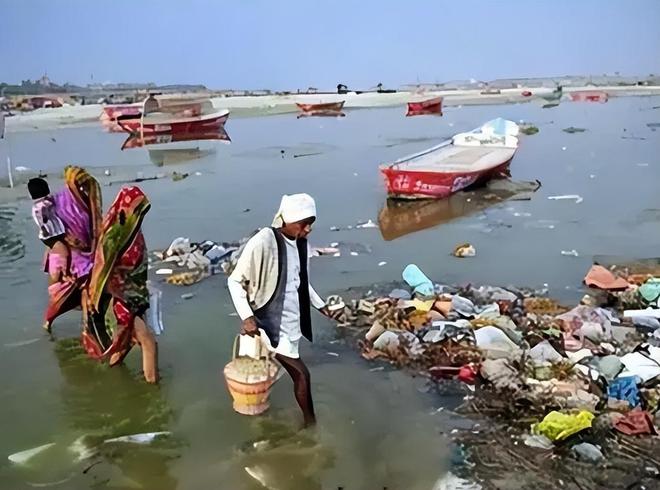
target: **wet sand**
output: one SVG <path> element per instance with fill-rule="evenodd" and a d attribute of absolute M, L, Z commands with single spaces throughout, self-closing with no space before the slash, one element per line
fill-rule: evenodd
<path fill-rule="evenodd" d="M 232 119 L 226 125 L 232 144 L 196 143 L 202 154 L 190 161 L 155 167 L 144 149 L 120 151 L 124 135 L 104 133 L 96 126 L 10 133 L 12 161 L 56 176 L 67 162 L 88 166 L 105 182 L 174 171 L 192 173 L 180 183 L 165 178 L 140 184 L 154 204 L 144 224 L 149 248 L 163 248 L 178 235 L 194 239 L 235 240 L 270 222 L 281 194 L 304 191 L 317 197 L 319 218 L 312 240 L 316 246 L 344 240 L 369 246 L 371 254 L 313 259 L 312 280 L 322 294 L 399 279 L 403 266 L 414 261 L 436 281 L 548 286 L 552 295 L 574 300 L 580 296 L 580 282 L 594 255 L 656 256 L 660 239 L 657 153 L 660 133 L 646 126 L 660 120 L 659 97 L 612 98 L 607 104 L 565 103 L 549 110 L 533 104 L 447 108 L 444 117 L 404 118 L 402 107 L 351 111 L 342 119 L 295 119 L 295 115 Z M 0 337 L 0 368 L 8 374 L 0 384 L 2 418 L 11 421 L 0 440 L 0 481 L 8 488 L 32 488 L 29 484 L 69 479 L 64 488 L 129 488 L 137 482 L 147 488 L 199 488 L 222 484 L 232 488 L 264 488 L 244 470 L 247 458 L 274 488 L 429 488 L 451 466 L 450 445 L 442 434 L 461 421 L 433 413 L 438 406 L 457 401 L 420 393 L 421 384 L 401 372 L 376 372 L 341 342 L 332 344 L 341 333 L 316 316 L 317 342 L 302 351 L 310 360 L 320 423 L 317 432 L 297 434 L 298 414 L 286 378 L 274 390 L 271 412 L 262 420 L 234 415 L 220 375 L 238 325 L 221 275 L 186 289 L 163 285 L 166 331 L 160 340 L 163 383 L 155 389 L 141 383 L 138 353 L 130 354 L 125 368 L 109 370 L 84 359 L 62 339 L 76 337 L 78 316 L 69 315 L 56 326 L 57 342 L 50 342 L 38 328 L 45 300 L 45 280 L 40 271 L 42 249 L 29 218 L 29 201 L 2 189 L 0 200 L 0 309 L 5 314 Z M 543 186 L 530 201 L 513 201 L 462 210 L 419 231 L 386 241 L 378 229 L 330 231 L 331 226 L 345 227 L 369 219 L 376 221 L 386 198 L 376 165 L 432 145 L 450 134 L 471 129 L 496 116 L 533 122 L 541 132 L 524 138 L 510 169 L 515 180 L 541 180 Z M 128 433 L 170 430 L 174 436 L 147 449 L 113 445 L 102 449 L 97 465 L 83 475 L 81 471 L 97 459 L 77 463 L 67 447 L 80 436 L 91 433 L 92 443 Z M 54 451 L 28 468 L 15 468 L 6 459 L 7 454 L 55 441 Z M 463 260 L 449 257 L 454 245 L 471 241 L 478 256 Z M 580 194 L 584 202 L 547 200 L 548 195 Z M 103 187 L 106 208 L 119 187 Z M 585 133 L 567 134 L 561 130 L 570 126 L 587 128 Z M 249 441 L 265 439 L 275 442 L 250 449 Z M 561 251 L 577 249 L 579 257 L 561 256 Z M 184 291 L 196 293 L 190 301 L 179 298 Z M 291 480 L 291 468 L 307 468 Z M 62 183 L 52 178 L 54 189 Z"/>

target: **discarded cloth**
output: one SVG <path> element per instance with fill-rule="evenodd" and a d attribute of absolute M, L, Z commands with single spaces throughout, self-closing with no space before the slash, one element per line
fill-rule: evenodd
<path fill-rule="evenodd" d="M 492 358 L 508 357 L 519 353 L 520 349 L 501 329 L 491 326 L 486 326 L 475 331 L 475 339 L 477 347 L 485 351 L 487 357 Z"/>
<path fill-rule="evenodd" d="M 480 371 L 481 376 L 492 384 L 496 389 L 503 389 L 518 390 L 522 385 L 522 381 L 519 373 L 517 369 L 513 367 L 507 359 L 487 359 L 481 364 Z"/>
<path fill-rule="evenodd" d="M 640 401 L 639 392 L 637 385 L 637 378 L 634 376 L 628 376 L 626 377 L 621 377 L 613 380 L 608 387 L 608 395 L 609 397 L 627 401 L 631 407 L 635 407 L 639 405 Z"/>
<path fill-rule="evenodd" d="M 613 425 L 615 429 L 624 434 L 629 435 L 651 435 L 657 433 L 650 415 L 647 411 L 637 410 L 633 410 L 616 419 Z"/>
<path fill-rule="evenodd" d="M 409 264 L 404 270 L 402 274 L 403 279 L 409 286 L 413 288 L 414 292 L 422 296 L 427 297 L 434 296 L 434 287 L 432 282 L 421 270 L 416 264 Z"/>
<path fill-rule="evenodd" d="M 584 282 L 587 286 L 605 290 L 612 290 L 625 289 L 629 287 L 629 283 L 625 279 L 615 276 L 611 271 L 600 265 L 593 265 L 584 279 Z"/>
<path fill-rule="evenodd" d="M 564 413 L 556 411 L 552 411 L 546 415 L 541 422 L 532 426 L 533 433 L 544 435 L 554 442 L 568 437 L 592 426 L 593 414 L 587 411 L 581 411 L 577 413 Z"/>

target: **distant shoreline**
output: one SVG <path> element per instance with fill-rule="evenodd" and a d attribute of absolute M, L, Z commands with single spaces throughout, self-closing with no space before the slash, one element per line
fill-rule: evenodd
<path fill-rule="evenodd" d="M 368 92 L 359 93 L 349 92 L 345 94 L 327 93 L 281 95 L 258 95 L 210 97 L 215 108 L 230 110 L 230 118 L 243 117 L 254 117 L 298 112 L 297 103 L 316 103 L 345 101 L 344 109 L 353 109 L 405 106 L 406 102 L 423 100 L 436 97 L 443 97 L 443 106 L 448 107 L 463 105 L 477 105 L 543 102 L 543 96 L 552 92 L 552 88 L 519 87 L 519 88 L 498 89 L 498 93 L 483 94 L 484 89 L 465 89 L 414 91 L 404 91 L 388 93 Z M 40 109 L 27 113 L 17 114 L 6 119 L 6 132 L 51 129 L 76 125 L 96 123 L 102 111 L 103 104 L 66 106 L 57 108 Z M 564 87 L 564 95 L 579 91 L 594 90 L 607 92 L 610 97 L 660 95 L 660 85 L 652 86 L 602 86 Z M 205 93 L 187 93 L 181 95 L 187 97 L 198 95 L 209 96 Z M 532 96 L 522 96 L 525 91 L 531 92 Z"/>

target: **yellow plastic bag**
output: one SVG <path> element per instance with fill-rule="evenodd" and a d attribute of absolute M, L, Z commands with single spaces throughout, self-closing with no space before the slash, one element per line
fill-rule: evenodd
<path fill-rule="evenodd" d="M 577 413 L 564 413 L 556 411 L 552 411 L 546 415 L 540 423 L 532 425 L 532 432 L 536 434 L 543 435 L 554 442 L 568 437 L 592 426 L 593 414 L 587 411 L 581 411 Z"/>

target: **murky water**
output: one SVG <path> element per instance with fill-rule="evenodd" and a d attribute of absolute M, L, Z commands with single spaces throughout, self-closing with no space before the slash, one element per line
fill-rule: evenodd
<path fill-rule="evenodd" d="M 9 134 L 10 147 L 3 143 L 0 153 L 10 151 L 14 164 L 57 175 L 66 162 L 86 165 L 106 182 L 174 170 L 192 173 L 180 183 L 165 179 L 141 183 L 153 204 L 144 226 L 150 248 L 163 248 L 176 236 L 223 241 L 239 238 L 270 222 L 281 194 L 306 191 L 316 197 L 320 215 L 312 239 L 318 246 L 340 241 L 366 244 L 372 253 L 314 260 L 312 274 L 316 288 L 323 293 L 397 279 L 406 263 L 415 262 L 437 281 L 549 286 L 552 294 L 571 300 L 579 295 L 579 284 L 594 255 L 657 256 L 660 240 L 659 133 L 646 125 L 660 120 L 659 98 L 621 98 L 602 104 L 565 103 L 548 110 L 535 104 L 449 108 L 444 117 L 404 118 L 402 108 L 348 111 L 342 119 L 296 119 L 294 115 L 229 120 L 227 127 L 232 144 L 183 144 L 171 155 L 139 149 L 120 151 L 124 137 L 92 127 Z M 39 327 L 45 300 L 45 279 L 40 271 L 43 250 L 29 217 L 28 199 L 0 205 L 0 308 L 3 318 L 0 333 L 0 417 L 5 421 L 0 440 L 0 487 L 18 489 L 51 483 L 54 488 L 237 488 L 268 488 L 326 489 L 429 488 L 450 466 L 450 446 L 443 434 L 456 422 L 430 413 L 446 400 L 419 392 L 424 384 L 396 371 L 375 372 L 340 341 L 331 325 L 317 318 L 318 342 L 302 349 L 311 366 L 320 425 L 316 431 L 298 432 L 299 418 L 288 379 L 283 378 L 274 389 L 271 411 L 264 418 L 247 418 L 234 414 L 220 374 L 238 327 L 222 277 L 213 277 L 186 290 L 163 285 L 166 332 L 159 340 L 163 382 L 156 388 L 141 382 L 138 352 L 131 353 L 124 368 L 109 369 L 88 361 L 76 346 L 78 317 L 74 312 L 56 324 L 56 341 L 49 341 Z M 530 201 L 510 201 L 490 206 L 472 205 L 469 197 L 425 211 L 425 225 L 442 224 L 386 241 L 377 229 L 330 231 L 331 226 L 344 227 L 377 217 L 386 200 L 376 165 L 429 146 L 443 137 L 472 128 L 495 116 L 534 122 L 541 132 L 524 138 L 510 170 L 516 180 L 541 180 L 543 186 Z M 125 434 L 167 430 L 173 434 L 148 446 L 101 442 Z M 48 443 L 56 443 L 24 467 L 12 465 L 6 455 Z M 477 257 L 461 260 L 448 256 L 455 244 L 470 241 L 477 249 Z M 584 202 L 547 200 L 548 195 L 579 194 Z M 106 206 L 116 193 L 117 185 L 103 188 Z M 561 130 L 570 126 L 587 128 L 585 133 L 567 134 Z M 560 251 L 576 249 L 580 257 L 563 257 Z M 196 293 L 190 301 L 179 298 L 182 292 Z M 52 188 L 62 183 L 52 178 Z"/>

